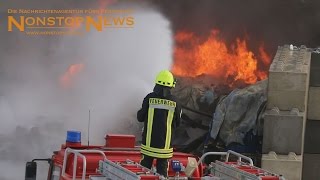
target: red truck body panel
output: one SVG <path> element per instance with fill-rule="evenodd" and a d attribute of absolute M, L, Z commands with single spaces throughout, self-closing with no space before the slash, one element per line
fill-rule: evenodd
<path fill-rule="evenodd" d="M 67 143 L 62 145 L 60 150 L 55 152 L 53 156 L 53 161 L 55 165 L 60 167 L 62 173 L 63 160 L 64 162 L 65 149 L 69 147 L 70 148 L 80 150 L 88 149 L 89 150 L 98 150 L 102 151 L 106 156 L 108 160 L 115 162 L 120 162 L 125 161 L 128 159 L 135 162 L 139 163 L 141 159 L 140 146 L 134 146 L 135 142 L 135 137 L 130 135 L 120 135 L 112 134 L 110 135 L 106 135 L 106 146 L 84 146 L 78 143 Z M 81 152 L 81 154 L 85 156 L 86 160 L 86 179 L 91 175 L 100 175 L 96 172 L 99 165 L 99 161 L 103 159 L 102 155 L 97 153 L 91 153 Z M 69 154 L 67 158 L 65 173 L 64 177 L 60 176 L 60 180 L 70 180 L 72 179 L 74 164 L 74 154 Z M 199 158 L 191 154 L 184 153 L 178 152 L 174 152 L 173 155 L 172 160 L 179 160 L 186 168 L 188 161 L 188 157 L 193 157 L 197 159 Z M 77 179 L 82 177 L 83 167 L 83 159 L 78 156 L 77 161 L 76 175 Z M 194 172 L 194 177 L 201 177 L 203 168 L 202 163 Z M 175 172 L 171 168 L 170 162 L 169 164 L 169 176 L 174 176 Z M 150 179 L 149 176 L 144 178 Z M 133 169 L 135 171 L 139 169 Z M 181 175 L 184 176 L 183 172 Z"/>

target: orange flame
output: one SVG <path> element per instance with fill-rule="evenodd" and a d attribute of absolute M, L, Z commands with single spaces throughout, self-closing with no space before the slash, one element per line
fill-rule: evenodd
<path fill-rule="evenodd" d="M 259 48 L 259 53 L 262 61 L 264 65 L 269 65 L 271 61 L 271 56 L 265 52 L 264 48 L 264 44 L 262 44 Z"/>
<path fill-rule="evenodd" d="M 66 73 L 62 76 L 61 75 L 60 82 L 60 83 L 63 87 L 68 88 L 71 86 L 72 82 L 73 78 L 74 80 L 75 75 L 79 74 L 84 68 L 84 64 L 71 64 Z"/>
<path fill-rule="evenodd" d="M 262 62 L 264 66 L 270 65 L 270 56 L 265 52 L 263 43 L 259 48 L 259 52 L 258 56 L 248 49 L 247 42 L 238 38 L 236 40 L 228 49 L 227 43 L 220 39 L 219 38 L 219 30 L 213 30 L 207 39 L 203 40 L 191 33 L 185 32 L 179 32 L 175 35 L 176 45 L 174 52 L 174 62 L 172 68 L 173 74 L 180 76 L 195 77 L 203 74 L 210 75 L 226 83 L 231 78 L 233 82 L 228 86 L 232 87 L 234 82 L 241 81 L 247 84 L 252 84 L 258 81 L 267 78 L 267 72 L 258 69 L 258 63 Z"/>

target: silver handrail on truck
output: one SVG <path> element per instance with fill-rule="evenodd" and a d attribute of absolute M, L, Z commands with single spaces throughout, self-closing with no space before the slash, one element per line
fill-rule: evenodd
<path fill-rule="evenodd" d="M 248 161 L 249 161 L 250 166 L 254 166 L 253 160 L 249 157 L 243 155 L 239 153 L 229 150 L 228 152 L 227 150 L 227 152 L 226 162 L 228 162 L 230 154 L 232 154 L 238 157 L 238 161 L 241 162 L 242 162 L 242 158 Z"/>
<path fill-rule="evenodd" d="M 65 176 L 65 173 L 67 161 L 67 156 L 70 154 L 74 154 L 73 172 L 72 179 L 72 180 L 76 180 L 77 161 L 77 158 L 80 157 L 81 157 L 83 161 L 83 165 L 82 180 L 85 180 L 86 176 L 86 169 L 87 165 L 86 161 L 86 157 L 82 154 L 80 153 L 94 153 L 101 154 L 105 161 L 107 159 L 106 156 L 103 151 L 99 150 L 79 150 L 68 148 L 67 147 L 64 153 L 64 157 L 62 171 L 62 176 Z"/>
<path fill-rule="evenodd" d="M 230 155 L 234 155 L 238 157 L 237 164 L 241 166 L 245 164 L 245 167 L 250 166 L 250 169 L 255 170 L 258 172 L 256 173 L 251 173 L 237 168 L 237 166 L 232 165 L 218 161 L 214 162 L 212 168 L 213 166 L 214 174 L 219 178 L 217 179 L 226 180 L 237 179 L 241 176 L 240 180 L 241 179 L 259 180 L 264 179 L 263 176 L 268 176 L 267 178 L 273 177 L 277 177 L 277 179 L 282 180 L 287 180 L 282 175 L 278 175 L 265 170 L 254 166 L 253 161 L 250 157 L 245 156 L 236 152 L 230 150 L 226 152 L 209 152 L 202 155 L 198 162 L 198 166 L 208 155 L 222 155 L 226 156 L 225 162 L 229 162 L 229 159 Z M 244 159 L 250 163 L 246 163 L 242 161 Z M 207 179 L 205 176 L 202 180 Z"/>
<path fill-rule="evenodd" d="M 226 158 L 225 162 L 229 162 L 229 160 L 230 154 L 234 155 L 238 157 L 238 161 L 241 162 L 242 162 L 242 159 L 244 159 L 248 161 L 250 165 L 250 166 L 254 166 L 253 161 L 251 158 L 238 153 L 231 150 L 226 151 L 228 152 L 208 152 L 202 155 L 198 162 L 198 167 L 200 164 L 205 158 L 206 157 L 210 155 L 222 155 L 226 156 Z"/>

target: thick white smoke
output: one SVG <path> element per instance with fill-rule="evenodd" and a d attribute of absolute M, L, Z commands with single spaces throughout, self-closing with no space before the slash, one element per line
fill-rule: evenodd
<path fill-rule="evenodd" d="M 140 135 L 139 123 L 136 119 L 136 112 L 140 107 L 144 96 L 152 90 L 154 77 L 159 70 L 170 68 L 172 53 L 172 39 L 168 21 L 158 13 L 150 9 L 138 9 L 132 14 L 136 21 L 133 29 L 107 29 L 102 32 L 92 31 L 80 37 L 75 36 L 55 37 L 46 36 L 42 37 L 37 36 L 31 37 L 18 33 L 13 36 L 4 33 L 4 37 L 12 45 L 2 48 L 0 70 L 1 75 L 0 100 L 0 116 L 1 120 L 0 133 L 0 180 L 19 180 L 24 178 L 24 162 L 33 158 L 49 158 L 53 150 L 60 149 L 60 144 L 64 143 L 66 129 L 74 129 L 82 131 L 82 143 L 87 144 L 88 111 L 91 111 L 90 143 L 103 144 L 105 133 L 127 133 Z M 71 87 L 64 89 L 58 81 L 71 64 L 83 63 L 85 68 L 73 78 Z"/>

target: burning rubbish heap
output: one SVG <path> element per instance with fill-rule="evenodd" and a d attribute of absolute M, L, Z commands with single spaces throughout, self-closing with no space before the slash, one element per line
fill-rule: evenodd
<path fill-rule="evenodd" d="M 178 149 L 187 152 L 202 153 L 205 144 L 215 149 L 220 146 L 226 149 L 231 149 L 244 152 L 256 152 L 261 151 L 261 120 L 262 111 L 266 103 L 267 77 L 268 68 L 271 62 L 271 56 L 265 51 L 263 43 L 258 49 L 256 53 L 248 48 L 246 39 L 237 38 L 234 43 L 230 44 L 226 43 L 219 35 L 219 30 L 213 30 L 207 38 L 197 37 L 195 34 L 186 32 L 178 32 L 175 36 L 176 44 L 174 54 L 174 63 L 172 69 L 177 78 L 177 85 L 173 92 L 180 100 L 184 107 L 183 116 L 183 125 L 177 130 L 175 142 Z"/>
<path fill-rule="evenodd" d="M 267 79 L 242 89 L 236 89 L 227 95 L 223 95 L 215 94 L 213 90 L 208 89 L 202 93 L 205 88 L 199 88 L 200 86 L 192 85 L 194 86 L 181 88 L 179 87 L 175 90 L 175 94 L 180 98 L 187 107 L 184 107 L 182 119 L 182 126 L 177 130 L 175 144 L 183 151 L 187 152 L 202 153 L 204 143 L 210 146 L 209 148 L 215 148 L 222 145 L 223 148 L 236 150 L 238 151 L 255 153 L 261 151 L 262 123 L 262 115 L 267 99 Z"/>
<path fill-rule="evenodd" d="M 183 144 L 182 149 L 186 151 L 197 151 L 190 147 L 199 147 L 204 140 L 214 113 L 222 104 L 230 99 L 235 103 L 232 95 L 237 94 L 235 89 L 248 87 L 246 93 L 250 94 L 251 90 L 249 86 L 263 80 L 267 79 L 269 68 L 277 46 L 290 42 L 312 46 L 318 45 L 319 37 L 319 1 L 314 0 L 302 1 L 294 1 L 290 0 L 278 1 L 274 0 L 268 1 L 262 1 L 250 0 L 245 3 L 241 1 L 218 1 L 206 0 L 201 3 L 195 3 L 191 0 L 176 1 L 164 0 L 153 0 L 154 3 L 172 23 L 172 29 L 175 35 L 174 60 L 172 68 L 175 75 L 179 77 L 174 94 L 179 97 L 183 104 L 190 109 L 202 112 L 201 115 L 184 108 L 184 122 L 188 124 L 186 130 L 177 131 L 180 136 L 177 141 Z M 252 95 L 262 94 L 261 107 L 262 109 L 265 96 L 263 89 L 265 82 L 257 84 L 256 90 Z M 236 111 L 243 108 L 238 104 Z M 253 117 L 261 117 L 260 112 Z M 228 99 L 223 97 L 229 95 Z M 228 113 L 224 116 L 226 120 Z"/>
<path fill-rule="evenodd" d="M 252 84 L 267 77 L 267 68 L 270 63 L 271 58 L 266 52 L 263 44 L 261 44 L 257 53 L 255 53 L 248 48 L 246 39 L 242 39 L 238 38 L 230 45 L 224 41 L 220 35 L 218 30 L 212 30 L 210 34 L 205 38 L 196 36 L 194 33 L 184 32 L 178 32 L 175 36 L 176 45 L 174 53 L 174 59 L 173 72 L 177 75 L 181 76 L 196 77 L 203 74 L 212 76 L 213 79 L 216 83 L 228 85 L 230 87 L 238 87 L 244 84 Z"/>
<path fill-rule="evenodd" d="M 177 144 L 181 144 L 181 149 L 188 151 L 196 151 L 191 147 L 200 147 L 204 141 L 213 117 L 217 116 L 214 112 L 218 112 L 217 108 L 231 100 L 235 107 L 230 113 L 244 115 L 241 111 L 243 104 L 237 104 L 242 101 L 240 92 L 247 94 L 250 98 L 261 95 L 261 99 L 255 99 L 259 104 L 260 108 L 264 108 L 265 94 L 264 89 L 268 73 L 272 58 L 275 54 L 277 46 L 290 42 L 297 44 L 304 44 L 308 46 L 317 46 L 319 41 L 319 4 L 318 0 L 298 1 L 287 0 L 281 1 L 272 0 L 266 1 L 249 0 L 245 2 L 233 0 L 223 1 L 205 0 L 195 4 L 192 0 L 171 1 L 167 0 L 152 0 L 155 4 L 171 22 L 175 40 L 172 69 L 178 80 L 174 93 L 189 110 L 185 108 L 183 122 L 187 124 L 187 130 L 180 130 L 176 133 L 178 137 Z M 223 111 L 224 119 L 229 118 L 229 111 Z M 254 117 L 261 118 L 261 113 L 256 109 L 257 113 Z M 240 101 L 235 101 L 235 93 Z M 255 90 L 251 93 L 251 84 Z M 260 81 L 257 85 L 252 85 Z M 238 92 L 237 88 L 242 89 Z M 231 108 L 227 105 L 226 109 Z"/>
<path fill-rule="evenodd" d="M 257 165 L 267 170 L 281 174 L 290 179 L 315 179 L 319 177 L 318 168 L 320 147 L 317 144 L 319 137 L 317 129 L 319 125 L 318 121 L 320 116 L 318 112 L 320 92 L 319 89 L 319 53 L 319 49 L 308 48 L 304 45 L 300 47 L 286 45 L 284 46 L 279 46 L 269 71 L 269 78 L 240 89 L 236 88 L 227 95 L 222 95 L 218 93 L 214 93 L 213 89 L 206 89 L 206 93 L 201 93 L 203 90 L 194 85 L 190 86 L 188 91 L 186 87 L 176 90 L 181 91 L 180 98 L 184 100 L 188 99 L 185 115 L 183 116 L 184 126 L 176 133 L 177 140 L 175 145 L 183 151 L 197 153 L 201 154 L 204 151 L 219 151 L 232 150 L 247 154 L 252 157 Z M 201 107 L 203 103 L 213 102 L 212 107 L 209 108 L 212 114 L 202 113 L 206 110 Z M 188 97 L 186 92 L 190 92 Z M 202 130 L 193 130 L 198 128 Z M 211 90 L 211 94 L 207 92 Z M 175 93 L 179 96 L 179 92 Z"/>

